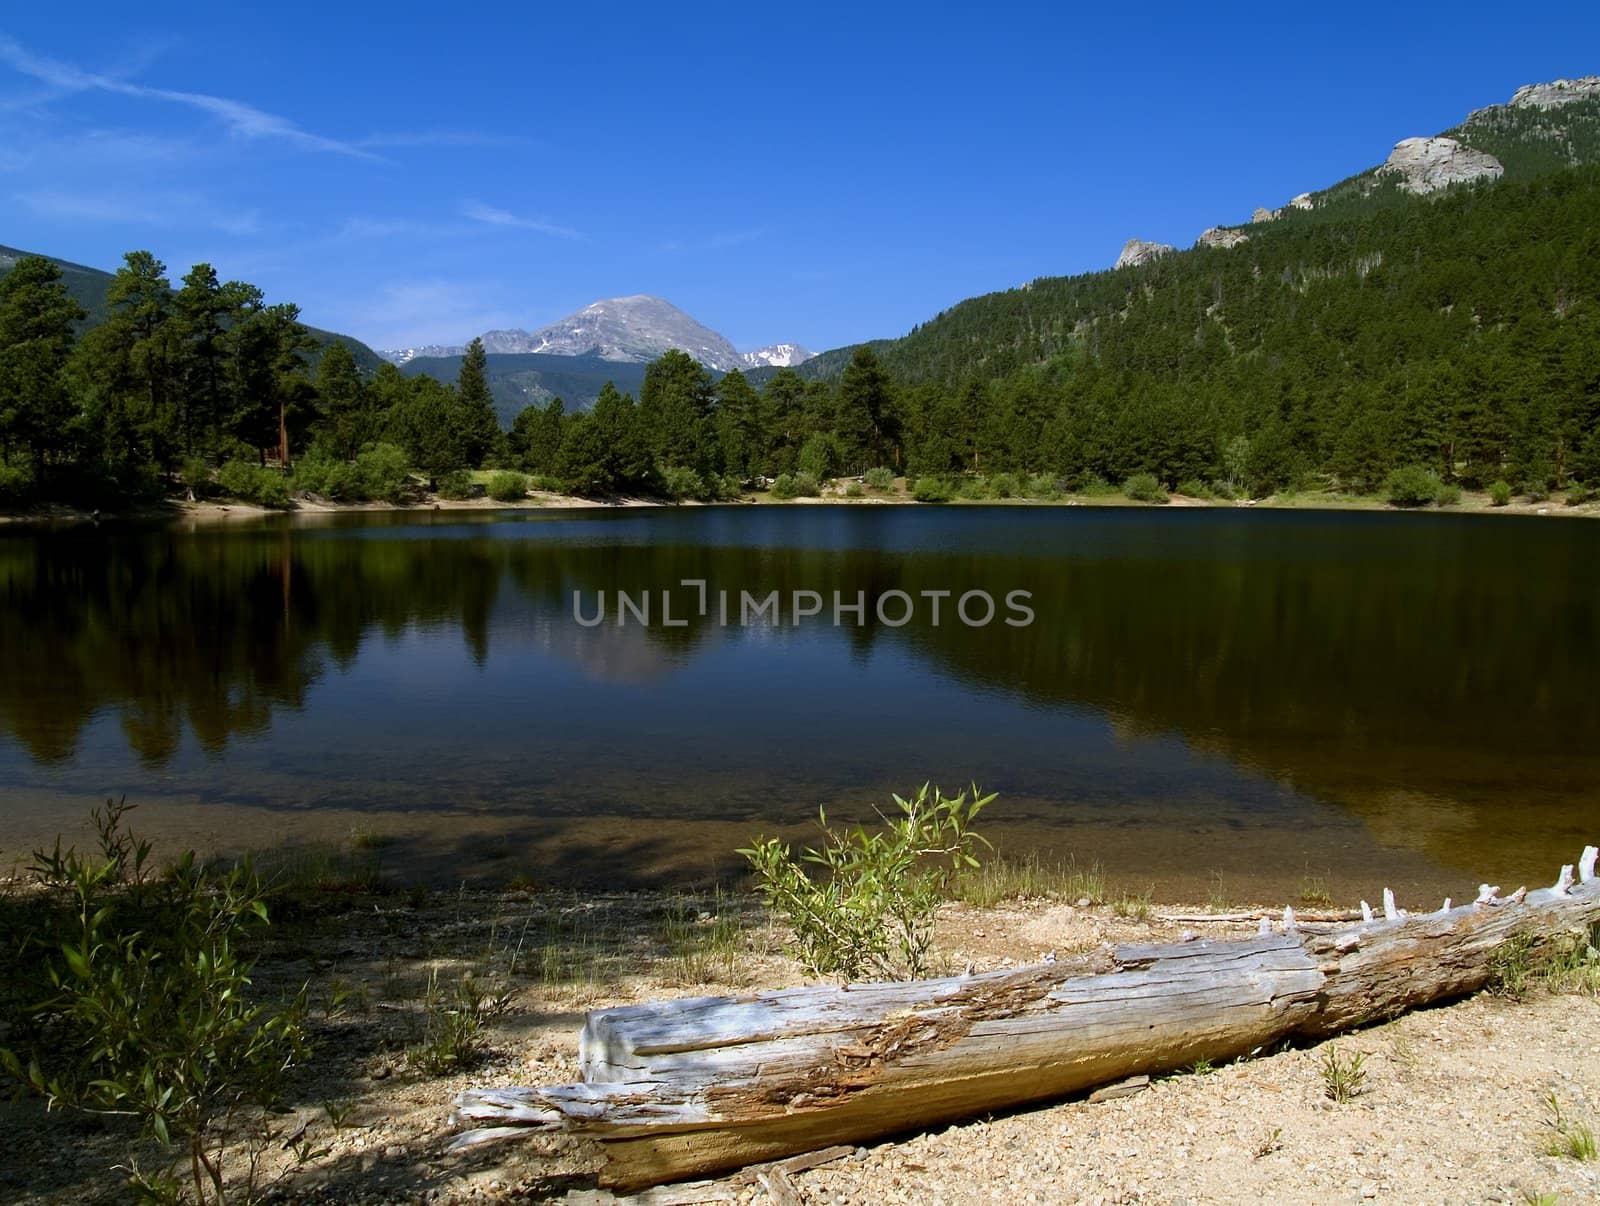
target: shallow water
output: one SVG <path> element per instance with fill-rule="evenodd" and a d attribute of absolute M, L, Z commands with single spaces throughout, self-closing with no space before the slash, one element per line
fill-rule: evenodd
<path fill-rule="evenodd" d="M 1102 861 L 1118 883 L 1201 897 L 1217 876 L 1234 896 L 1289 891 L 1307 877 L 1371 895 L 1382 883 L 1457 892 L 1485 877 L 1543 879 L 1600 830 L 1600 525 L 1502 518 L 1199 509 L 812 507 L 506 513 L 367 514 L 186 527 L 87 526 L 0 534 L 0 859 L 78 823 L 92 801 L 125 792 L 167 837 L 226 847 L 344 836 L 354 823 L 405 836 L 393 854 L 440 878 L 511 873 L 632 880 L 715 871 L 753 830 L 802 823 L 820 806 L 855 813 L 927 779 L 1000 791 L 991 822 L 1005 847 Z M 999 612 L 986 627 L 930 617 L 925 591 L 987 591 Z M 738 596 L 777 590 L 783 621 L 739 624 Z M 616 623 L 616 591 L 652 595 L 652 624 Z M 877 621 L 872 601 L 904 590 L 917 610 L 902 628 Z M 867 597 L 867 617 L 832 625 L 833 592 Z M 794 590 L 821 592 L 824 614 L 790 623 Z M 1008 627 L 1004 597 L 1027 590 L 1034 623 Z M 590 618 L 606 591 L 607 622 L 587 628 L 574 618 L 573 592 Z M 688 578 L 708 582 L 710 614 L 701 618 Z M 660 591 L 688 624 L 662 623 Z M 719 590 L 730 592 L 730 625 L 717 622 Z"/>

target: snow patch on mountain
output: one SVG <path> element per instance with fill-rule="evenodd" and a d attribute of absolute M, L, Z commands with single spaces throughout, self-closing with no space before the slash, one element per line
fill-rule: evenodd
<path fill-rule="evenodd" d="M 816 354 L 796 343 L 780 343 L 741 354 L 747 367 L 793 367 L 813 358 Z"/>

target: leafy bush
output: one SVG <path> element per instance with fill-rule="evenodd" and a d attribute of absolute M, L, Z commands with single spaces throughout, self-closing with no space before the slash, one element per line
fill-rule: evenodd
<path fill-rule="evenodd" d="M 527 478 L 521 473 L 509 471 L 499 471 L 492 474 L 488 483 L 488 494 L 492 499 L 502 502 L 513 502 L 525 498 L 527 491 Z"/>
<path fill-rule="evenodd" d="M 846 497 L 853 498 L 859 498 L 863 497 L 865 492 L 863 486 L 860 482 L 852 481 L 846 487 L 844 492 Z"/>
<path fill-rule="evenodd" d="M 1184 496 L 1204 500 L 1211 500 L 1214 496 L 1213 490 L 1203 482 L 1197 479 L 1188 479 L 1179 483 L 1176 488 L 1177 493 Z"/>
<path fill-rule="evenodd" d="M 209 466 L 205 458 L 200 456 L 188 456 L 183 459 L 181 477 L 184 485 L 194 500 L 206 497 L 211 485 L 211 476 Z"/>
<path fill-rule="evenodd" d="M 1147 473 L 1139 473 L 1128 478 L 1123 485 L 1123 492 L 1129 499 L 1155 504 L 1164 504 L 1168 502 L 1167 492 L 1154 475 Z"/>
<path fill-rule="evenodd" d="M 16 506 L 30 500 L 34 483 L 34 477 L 30 466 L 26 463 L 10 461 L 0 454 L 0 506 Z"/>
<path fill-rule="evenodd" d="M 948 480 L 930 476 L 918 478 L 913 486 L 912 495 L 916 501 L 927 503 L 948 503 L 954 496 L 954 491 Z"/>
<path fill-rule="evenodd" d="M 894 488 L 895 476 L 890 469 L 882 467 L 875 467 L 867 471 L 864 476 L 865 485 L 874 490 L 887 492 Z"/>
<path fill-rule="evenodd" d="M 982 476 L 963 476 L 958 482 L 956 488 L 956 495 L 961 498 L 971 500 L 984 500 L 993 496 L 989 481 Z"/>
<path fill-rule="evenodd" d="M 296 464 L 292 478 L 292 487 L 295 492 L 306 492 L 340 502 L 362 501 L 367 497 L 353 466 L 346 462 L 319 454 L 314 454 L 304 458 Z"/>
<path fill-rule="evenodd" d="M 1492 507 L 1503 507 L 1509 505 L 1514 495 L 1511 486 L 1502 479 L 1492 483 L 1489 488 L 1489 493 Z"/>
<path fill-rule="evenodd" d="M 1569 488 L 1566 498 L 1566 506 L 1577 506 L 1581 505 L 1589 500 L 1591 493 L 1587 487 L 1580 483 L 1575 482 Z"/>
<path fill-rule="evenodd" d="M 451 500 L 465 500 L 479 495 L 484 492 L 473 480 L 471 473 L 464 469 L 456 469 L 446 472 L 438 478 L 436 493 L 441 497 Z"/>
<path fill-rule="evenodd" d="M 1225 480 L 1217 480 L 1212 482 L 1209 488 L 1213 496 L 1218 499 L 1230 501 L 1237 499 L 1237 493 L 1232 484 Z"/>
<path fill-rule="evenodd" d="M 1458 484 L 1451 482 L 1449 483 L 1442 483 L 1436 492 L 1433 501 L 1437 507 L 1450 507 L 1460 504 L 1462 492 Z"/>
<path fill-rule="evenodd" d="M 1434 501 L 1442 487 L 1442 482 L 1436 473 L 1420 465 L 1408 465 L 1391 470 L 1385 481 L 1384 494 L 1388 502 L 1397 507 L 1415 507 L 1424 506 Z"/>
<path fill-rule="evenodd" d="M 46 892 L 30 903 L 28 923 L 20 928 L 6 980 L 5 1049 L 0 1050 L 0 1066 L 13 1079 L 55 1106 L 135 1117 L 144 1136 L 165 1148 L 181 1143 L 184 1152 L 175 1164 L 191 1176 L 197 1201 L 224 1200 L 223 1145 L 240 1108 L 272 1106 L 279 1095 L 283 1073 L 305 1056 L 304 994 L 276 1008 L 251 1001 L 250 965 L 241 958 L 238 945 L 269 924 L 263 885 L 248 865 L 213 874 L 189 854 L 159 877 L 149 867 L 150 848 L 123 825 L 128 806 L 109 803 L 93 814 L 101 845 L 98 858 L 73 849 L 35 852 L 33 869 Z"/>
<path fill-rule="evenodd" d="M 855 979 L 867 974 L 888 978 L 919 978 L 929 973 L 935 915 L 949 885 L 960 872 L 980 865 L 973 852 L 984 840 L 970 826 L 995 796 L 980 796 L 976 788 L 951 798 L 925 784 L 910 800 L 894 796 L 899 815 L 885 818 L 881 830 L 829 828 L 825 813 L 818 814 L 824 842 L 794 858 L 788 845 L 777 839 L 758 839 L 752 847 L 739 851 L 749 862 L 768 907 L 784 916 L 792 928 L 801 959 L 813 972 Z M 808 865 L 822 871 L 815 878 L 805 870 Z"/>
<path fill-rule="evenodd" d="M 684 466 L 669 466 L 662 471 L 663 490 L 670 499 L 679 500 L 702 497 L 705 493 L 705 484 L 698 473 L 691 468 Z"/>
<path fill-rule="evenodd" d="M 784 500 L 800 497 L 815 497 L 820 493 L 816 479 L 805 473 L 780 475 L 772 484 L 770 492 L 773 497 Z"/>
<path fill-rule="evenodd" d="M 218 484 L 224 493 L 234 498 L 266 507 L 280 508 L 288 506 L 289 498 L 288 485 L 283 474 L 277 470 L 241 459 L 234 459 L 224 464 L 218 473 Z"/>
<path fill-rule="evenodd" d="M 1043 500 L 1053 500 L 1061 497 L 1061 490 L 1054 478 L 1045 474 L 1029 477 L 1025 487 L 1025 497 Z"/>
<path fill-rule="evenodd" d="M 565 484 L 560 478 L 549 475 L 535 475 L 530 478 L 530 488 L 534 490 L 556 493 L 564 493 Z"/>
<path fill-rule="evenodd" d="M 989 488 L 994 498 L 1001 499 L 1007 499 L 1019 496 L 1023 492 L 1016 476 L 1010 473 L 1000 473 L 992 476 L 989 480 Z"/>
<path fill-rule="evenodd" d="M 1089 497 L 1106 497 L 1118 493 L 1118 488 L 1097 474 L 1089 474 L 1080 479 L 1077 492 L 1082 495 Z"/>
<path fill-rule="evenodd" d="M 360 452 L 354 464 L 355 477 L 363 497 L 395 503 L 405 501 L 411 491 L 410 458 L 404 449 L 391 443 L 378 443 Z"/>

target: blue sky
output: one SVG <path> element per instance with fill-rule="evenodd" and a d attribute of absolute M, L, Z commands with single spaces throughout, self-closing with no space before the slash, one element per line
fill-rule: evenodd
<path fill-rule="evenodd" d="M 664 295 L 744 348 L 790 339 L 818 349 L 902 332 L 960 299 L 1035 278 L 1107 267 L 1130 235 L 1187 246 L 1204 226 L 1235 221 L 1381 161 L 1398 138 L 1438 132 L 1528 82 L 1600 72 L 1600 5 L 1580 4 L 1261 6 L 791 6 L 298 4 L 190 5 L 12 5 L 0 17 L 0 242 L 109 268 L 131 247 L 151 248 L 179 275 L 198 259 L 301 305 L 305 320 L 383 345 L 462 340 L 490 326 L 537 327 L 598 298 L 636 292 Z"/>

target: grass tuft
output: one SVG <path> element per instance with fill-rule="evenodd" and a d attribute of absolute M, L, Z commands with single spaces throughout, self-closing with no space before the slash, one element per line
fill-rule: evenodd
<path fill-rule="evenodd" d="M 1099 862 L 1081 868 L 1071 856 L 1064 861 L 1046 862 L 1035 853 L 1031 853 L 1021 860 L 998 856 L 957 877 L 952 887 L 952 898 L 980 907 L 991 907 L 1003 901 L 1019 899 L 1058 899 L 1072 901 L 1087 899 L 1095 905 L 1106 899 L 1106 880 Z"/>
<path fill-rule="evenodd" d="M 1331 1100 L 1340 1104 L 1346 1104 L 1364 1091 L 1366 1077 L 1364 1053 L 1358 1052 L 1346 1055 L 1330 1042 L 1324 1052 L 1321 1069 L 1325 1095 Z"/>

